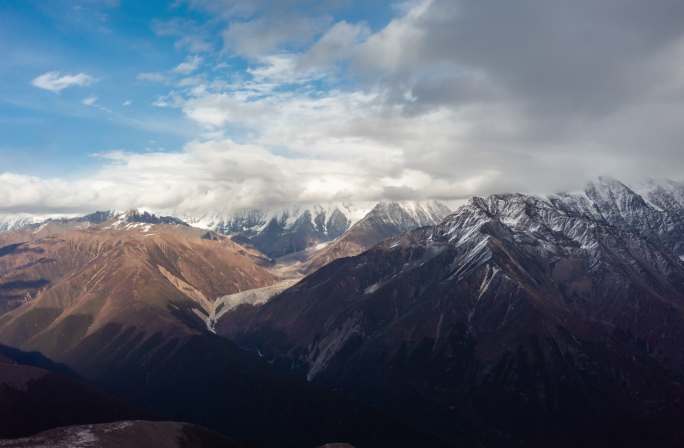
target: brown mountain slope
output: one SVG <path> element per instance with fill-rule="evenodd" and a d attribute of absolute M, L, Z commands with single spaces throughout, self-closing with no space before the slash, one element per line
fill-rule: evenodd
<path fill-rule="evenodd" d="M 0 247 L 0 291 L 24 298 L 22 305 L 0 317 L 0 341 L 9 345 L 39 350 L 48 356 L 61 359 L 84 339 L 111 323 L 119 323 L 140 329 L 149 335 L 159 332 L 191 334 L 204 326 L 203 320 L 215 298 L 240 291 L 270 285 L 276 278 L 260 265 L 259 256 L 225 238 L 205 239 L 203 232 L 187 227 L 172 225 L 147 225 L 143 227 L 119 229 L 104 224 L 86 229 L 65 229 L 46 235 L 23 235 L 31 239 Z"/>
<path fill-rule="evenodd" d="M 330 440 L 348 440 L 362 446 L 375 446 L 377 440 L 404 441 L 413 446 L 427 437 L 387 418 L 375 410 L 284 373 L 253 353 L 247 352 L 209 330 L 205 319 L 207 306 L 217 297 L 270 284 L 277 279 L 262 266 L 260 256 L 220 236 L 176 223 L 159 224 L 114 218 L 106 222 L 77 228 L 67 225 L 54 231 L 41 230 L 2 246 L 0 277 L 3 284 L 27 289 L 32 299 L 0 317 L 0 341 L 16 346 L 38 350 L 65 364 L 96 385 L 164 419 L 196 423 L 260 446 L 286 447 L 317 446 Z M 60 414 L 67 404 L 49 408 Z M 153 222 L 153 217 L 139 216 L 135 218 Z M 441 446 L 432 439 L 429 446 Z"/>

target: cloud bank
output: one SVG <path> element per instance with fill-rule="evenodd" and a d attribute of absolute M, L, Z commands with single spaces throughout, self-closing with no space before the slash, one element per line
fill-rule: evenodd
<path fill-rule="evenodd" d="M 211 15 L 219 25 L 223 48 L 212 58 L 189 55 L 169 82 L 169 92 L 154 102 L 160 107 L 176 108 L 203 130 L 178 152 L 137 154 L 121 152 L 103 154 L 103 168 L 77 181 L 29 178 L 8 174 L 0 175 L 0 192 L 10 199 L 2 208 L 63 211 L 134 206 L 192 212 L 311 201 L 429 198 L 452 199 L 500 191 L 548 192 L 576 188 L 597 175 L 611 175 L 630 181 L 646 177 L 682 178 L 684 167 L 684 64 L 684 4 L 674 0 L 647 3 L 636 0 L 574 1 L 524 0 L 509 3 L 477 0 L 420 0 L 396 4 L 394 19 L 377 30 L 362 21 L 333 20 L 323 7 L 297 8 L 292 1 L 268 2 L 269 10 L 259 2 L 189 0 L 186 6 Z M 223 76 L 221 58 L 244 58 L 247 68 L 240 76 Z M 69 82 L 56 73 L 39 82 L 56 93 Z M 188 42 L 178 27 L 156 25 L 157 32 Z M 158 76 L 146 75 L 139 78 L 159 81 Z M 201 66 L 215 65 L 213 70 L 199 70 Z M 270 24 L 278 16 L 278 26 Z"/>

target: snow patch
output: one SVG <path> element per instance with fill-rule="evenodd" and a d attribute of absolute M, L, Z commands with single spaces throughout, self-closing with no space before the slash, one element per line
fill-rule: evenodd
<path fill-rule="evenodd" d="M 375 293 L 381 286 L 380 282 L 373 284 L 364 289 L 364 294 L 366 294 L 366 295 Z"/>

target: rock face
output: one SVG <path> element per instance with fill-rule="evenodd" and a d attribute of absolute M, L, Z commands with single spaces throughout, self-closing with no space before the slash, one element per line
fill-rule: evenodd
<path fill-rule="evenodd" d="M 449 441 L 463 440 L 463 434 L 477 434 L 478 442 L 491 446 L 559 446 L 602 445 L 641 446 L 650 443 L 676 447 L 684 440 L 681 377 L 684 372 L 684 264 L 682 260 L 682 185 L 671 183 L 653 184 L 640 194 L 614 179 L 598 179 L 580 193 L 537 197 L 513 193 L 472 199 L 437 226 L 419 229 L 383 242 L 359 256 L 341 259 L 329 264 L 260 307 L 241 306 L 224 316 L 221 331 L 275 359 L 285 359 L 311 381 L 332 385 L 394 410 L 397 416 Z"/>

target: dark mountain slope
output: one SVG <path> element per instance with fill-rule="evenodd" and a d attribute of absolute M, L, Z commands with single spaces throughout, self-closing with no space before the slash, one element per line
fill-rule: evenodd
<path fill-rule="evenodd" d="M 125 418 L 140 417 L 147 416 L 143 412 L 137 411 L 124 402 L 102 392 L 80 379 L 64 365 L 56 364 L 39 354 L 23 352 L 6 346 L 0 346 L 0 438 L 26 436 L 40 431 L 58 426 L 87 423 L 108 422 Z"/>
<path fill-rule="evenodd" d="M 311 380 L 341 388 L 373 402 L 382 402 L 405 421 L 454 441 L 464 432 L 478 435 L 487 446 L 601 446 L 680 445 L 684 439 L 684 433 L 677 421 L 684 417 L 681 375 L 684 370 L 684 267 L 671 243 L 679 238 L 676 212 L 658 210 L 630 189 L 616 181 L 602 179 L 588 187 L 586 193 L 543 198 L 521 195 L 501 195 L 473 199 L 436 227 L 422 229 L 386 241 L 363 254 L 333 262 L 260 307 L 242 307 L 224 316 L 219 330 L 275 359 L 286 359 Z"/>

